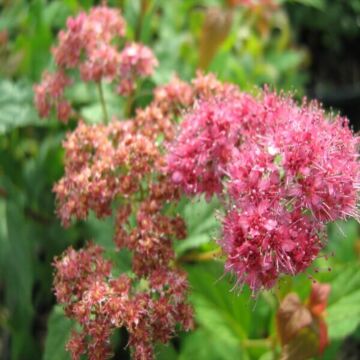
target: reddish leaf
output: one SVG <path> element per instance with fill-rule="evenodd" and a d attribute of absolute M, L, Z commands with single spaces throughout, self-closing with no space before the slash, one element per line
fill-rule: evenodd
<path fill-rule="evenodd" d="M 326 322 L 321 318 L 319 318 L 318 321 L 319 339 L 319 353 L 322 354 L 326 347 L 329 343 L 328 335 L 327 326 Z"/>
<path fill-rule="evenodd" d="M 309 304 L 308 306 L 313 315 L 318 316 L 323 313 L 325 309 L 327 306 L 327 302 L 331 289 L 330 285 L 326 284 L 314 283 L 312 286 L 312 288 L 309 300 Z"/>
<path fill-rule="evenodd" d="M 305 327 L 299 331 L 297 335 L 287 344 L 283 348 L 281 353 L 280 360 L 306 360 L 312 358 L 318 354 L 318 348 L 319 344 L 317 334 L 308 327 Z"/>
<path fill-rule="evenodd" d="M 322 316 L 327 306 L 327 300 L 331 289 L 330 285 L 317 283 L 312 286 L 312 290 L 306 305 L 302 303 L 297 294 L 291 293 L 286 296 L 281 303 L 277 315 L 277 329 L 282 348 L 281 360 L 303 360 L 312 358 L 314 356 L 321 354 L 328 344 L 327 326 Z"/>
<path fill-rule="evenodd" d="M 201 34 L 200 41 L 199 68 L 206 69 L 210 64 L 213 58 L 216 54 L 220 47 L 227 37 L 230 31 L 232 23 L 232 14 L 231 10 L 227 9 L 215 8 L 216 7 L 207 9 Z"/>
<path fill-rule="evenodd" d="M 299 332 L 299 331 L 312 323 L 312 317 L 310 312 L 301 302 L 297 294 L 293 293 L 289 293 L 283 300 L 278 311 L 277 316 L 277 323 L 278 335 L 280 339 L 281 344 L 284 345 L 288 344 Z"/>

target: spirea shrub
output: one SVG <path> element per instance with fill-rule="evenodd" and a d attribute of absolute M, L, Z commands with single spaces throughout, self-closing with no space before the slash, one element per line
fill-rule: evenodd
<path fill-rule="evenodd" d="M 116 329 L 125 327 L 129 335 L 129 344 L 134 359 L 147 360 L 154 358 L 154 342 L 166 343 L 175 335 L 178 328 L 189 330 L 193 327 L 192 309 L 187 299 L 189 290 L 186 273 L 181 269 L 175 255 L 172 241 L 187 238 L 186 224 L 177 211 L 177 203 L 182 195 L 193 196 L 219 197 L 225 210 L 219 243 L 226 257 L 225 270 L 235 274 L 239 285 L 248 284 L 253 291 L 272 287 L 281 274 L 294 275 L 307 269 L 325 244 L 325 226 L 328 222 L 353 216 L 358 218 L 357 195 L 359 180 L 358 146 L 360 140 L 350 132 L 346 118 L 327 116 L 318 104 L 305 102 L 300 106 L 285 95 L 278 95 L 267 90 L 257 97 L 243 93 L 234 85 L 222 83 L 213 75 L 198 74 L 189 84 L 174 76 L 170 83 L 154 88 L 152 101 L 144 108 L 137 108 L 133 117 L 125 119 L 108 118 L 102 84 L 109 83 L 116 94 L 127 98 L 131 106 L 140 79 L 151 76 L 158 63 L 151 49 L 142 44 L 125 40 L 126 24 L 120 12 L 102 5 L 68 19 L 66 29 L 60 32 L 57 45 L 53 49 L 56 72 L 45 72 L 41 83 L 34 87 L 36 107 L 41 117 L 48 117 L 54 112 L 60 122 L 77 121 L 76 129 L 68 133 L 64 143 L 65 174 L 54 186 L 58 216 L 66 228 L 75 220 L 86 220 L 92 211 L 98 219 L 115 216 L 114 248 L 131 250 L 132 272 L 117 275 L 101 247 L 90 242 L 81 250 L 68 249 L 54 261 L 55 272 L 54 287 L 57 300 L 64 308 L 66 315 L 78 323 L 67 345 L 73 359 L 80 359 L 84 353 L 92 360 L 106 359 L 112 356 L 110 338 Z M 103 110 L 103 121 L 98 124 L 87 124 L 73 108 L 66 95 L 66 89 L 77 81 L 97 85 Z"/>

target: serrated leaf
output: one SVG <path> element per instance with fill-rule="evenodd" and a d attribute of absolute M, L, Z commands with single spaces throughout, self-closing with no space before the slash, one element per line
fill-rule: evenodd
<path fill-rule="evenodd" d="M 223 268 L 221 264 L 211 264 L 197 265 L 188 268 L 189 274 L 189 278 L 193 291 L 191 295 L 191 299 L 195 308 L 196 319 L 201 326 L 208 331 L 215 332 L 220 342 L 225 341 L 236 342 L 240 348 L 241 341 L 247 338 L 250 329 L 251 305 L 247 292 L 239 295 L 231 291 L 231 284 L 228 284 L 225 279 L 220 279 L 223 275 Z"/>
<path fill-rule="evenodd" d="M 43 360 L 70 360 L 70 354 L 65 350 L 65 346 L 69 338 L 70 333 L 73 326 L 73 322 L 70 319 L 66 318 L 62 309 L 60 306 L 55 306 L 53 310 L 48 319 L 47 331 L 47 335 L 45 343 L 45 348 L 44 353 Z"/>
<path fill-rule="evenodd" d="M 24 83 L 15 83 L 8 80 L 2 80 L 0 83 L 0 133 L 4 133 L 18 127 L 23 127 L 23 126 L 39 124 L 40 122 L 33 104 L 33 92 L 30 84 Z"/>
<path fill-rule="evenodd" d="M 247 353 L 240 347 L 238 342 L 234 341 L 231 337 L 224 340 L 218 337 L 214 331 L 208 331 L 205 329 L 199 329 L 188 335 L 182 344 L 179 360 L 189 360 L 193 359 L 200 360 L 234 360 L 232 359 L 244 360 L 248 359 Z M 220 335 L 221 329 L 218 329 Z"/>
<path fill-rule="evenodd" d="M 0 265 L 2 275 L 4 279 L 5 300 L 4 305 L 10 314 L 9 321 L 9 326 L 12 337 L 11 349 L 12 359 L 25 359 L 25 354 L 33 353 L 35 357 L 38 351 L 34 345 L 33 339 L 31 335 L 31 328 L 34 311 L 32 301 L 32 289 L 34 280 L 33 267 L 33 255 L 32 251 L 33 237 L 33 232 L 30 224 L 27 223 L 24 216 L 21 196 L 8 190 L 8 197 L 12 200 L 2 201 L 1 210 L 4 216 L 1 224 L 0 239 L 0 246 L 2 255 Z"/>
<path fill-rule="evenodd" d="M 188 250 L 197 248 L 210 242 L 215 236 L 219 226 L 219 223 L 215 216 L 215 210 L 219 207 L 219 203 L 216 199 L 212 199 L 210 202 L 206 202 L 204 198 L 201 198 L 197 201 L 188 203 L 185 207 L 182 214 L 187 226 L 188 232 L 188 237 L 184 240 L 178 242 L 175 247 L 177 254 L 181 255 L 183 253 Z"/>
<path fill-rule="evenodd" d="M 360 324 L 360 290 L 358 290 L 350 293 L 337 301 L 328 307 L 326 320 L 328 327 L 329 335 L 330 339 L 339 339 L 344 338 L 354 332 Z"/>

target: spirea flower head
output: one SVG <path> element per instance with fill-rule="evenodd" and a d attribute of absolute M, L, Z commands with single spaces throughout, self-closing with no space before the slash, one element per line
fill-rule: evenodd
<path fill-rule="evenodd" d="M 167 342 L 173 334 L 175 325 L 179 323 L 186 329 L 192 327 L 192 315 L 190 307 L 186 304 L 185 299 L 188 286 L 185 275 L 181 272 L 168 269 L 154 271 L 149 277 L 149 281 L 152 287 L 141 291 L 136 285 L 136 281 L 124 274 L 117 277 L 113 277 L 111 263 L 103 258 L 103 249 L 90 243 L 84 250 L 76 251 L 70 248 L 59 258 L 55 260 L 56 275 L 55 280 L 55 291 L 58 302 L 64 305 L 66 314 L 80 323 L 82 332 L 73 332 L 67 346 L 72 355 L 72 359 L 80 359 L 81 355 L 86 353 L 90 359 L 106 359 L 112 356 L 109 338 L 116 328 L 126 327 L 130 336 L 129 344 L 133 349 L 134 359 L 153 359 L 153 352 L 152 343 L 156 341 Z"/>
<path fill-rule="evenodd" d="M 68 136 L 64 143 L 65 151 L 65 176 L 54 187 L 57 196 L 58 206 L 58 213 L 64 225 L 68 227 L 72 216 L 82 220 L 87 217 L 89 210 L 93 210 L 98 217 L 103 217 L 111 214 L 111 203 L 117 197 L 128 197 L 138 191 L 141 179 L 155 167 L 159 154 L 154 143 L 142 135 L 134 133 L 132 123 L 124 122 L 111 123 L 107 126 L 103 125 L 90 125 L 80 122 L 76 130 Z"/>
<path fill-rule="evenodd" d="M 263 287 L 270 288 L 281 274 L 297 274 L 309 267 L 324 244 L 324 226 L 327 222 L 352 216 L 358 218 L 357 206 L 360 169 L 358 159 L 359 138 L 350 131 L 347 120 L 338 116 L 328 118 L 318 104 L 304 102 L 300 107 L 288 97 L 265 91 L 260 97 L 238 96 L 198 102 L 191 113 L 186 115 L 177 138 L 172 144 L 167 160 L 173 182 L 189 194 L 219 195 L 227 210 L 223 222 L 222 238 L 219 242 L 227 255 L 226 269 L 236 274 L 239 283 L 247 283 L 254 291 Z"/>
<path fill-rule="evenodd" d="M 64 91 L 67 86 L 71 84 L 71 81 L 63 71 L 58 71 L 60 72 L 52 73 L 44 72 L 41 84 L 35 85 L 34 87 L 35 101 L 35 105 L 41 117 L 49 117 L 52 108 L 55 108 L 58 120 L 66 123 L 71 114 L 72 109 L 69 103 L 65 99 L 64 95 Z"/>
<path fill-rule="evenodd" d="M 227 171 L 228 163 L 231 162 L 238 150 L 237 145 L 241 140 L 242 132 L 242 117 L 244 110 L 244 104 L 252 100 L 246 96 L 232 94 L 227 97 L 220 96 L 210 100 L 201 100 L 195 105 L 194 110 L 186 115 L 180 126 L 180 131 L 175 141 L 169 148 L 168 163 L 168 169 L 172 176 L 174 183 L 181 186 L 187 194 L 193 195 L 205 193 L 208 198 L 215 194 L 221 194 L 223 187 L 223 179 Z"/>
<path fill-rule="evenodd" d="M 273 165 L 276 165 L 281 176 L 281 184 L 285 192 L 284 197 L 292 201 L 294 208 L 310 212 L 313 217 L 320 221 L 332 221 L 350 216 L 358 218 L 357 204 L 358 200 L 358 189 L 360 176 L 358 156 L 359 144 L 359 136 L 354 136 L 348 125 L 348 120 L 339 116 L 327 118 L 324 112 L 317 103 L 304 103 L 298 107 L 293 100 L 284 96 L 278 96 L 272 93 L 266 92 L 259 102 L 259 113 L 257 122 L 260 133 L 250 134 L 251 140 L 257 144 L 256 150 L 271 157 Z"/>
<path fill-rule="evenodd" d="M 68 19 L 66 29 L 60 32 L 58 36 L 58 45 L 52 49 L 57 71 L 53 74 L 45 73 L 41 83 L 34 87 L 36 108 L 41 117 L 48 117 L 52 108 L 55 108 L 59 120 L 66 122 L 73 113 L 69 104 L 64 98 L 64 89 L 71 84 L 70 77 L 74 75 L 74 70 L 78 70 L 82 81 L 89 83 L 95 82 L 100 88 L 103 81 L 117 84 L 118 93 L 124 96 L 130 96 L 136 88 L 137 79 L 151 76 L 158 62 L 150 48 L 138 43 L 129 43 L 123 48 L 117 45 L 120 38 L 124 38 L 126 25 L 120 10 L 110 8 L 105 5 L 92 8 L 88 13 L 82 12 L 75 17 Z"/>
<path fill-rule="evenodd" d="M 94 51 L 101 48 L 105 45 L 109 45 L 114 38 L 125 36 L 125 22 L 121 14 L 120 10 L 109 8 L 106 6 L 99 6 L 91 9 L 89 14 L 82 12 L 75 17 L 67 19 L 67 29 L 59 33 L 59 45 L 53 49 L 53 53 L 57 66 L 64 68 L 75 68 L 81 63 L 81 55 L 85 53 L 85 59 L 92 56 L 94 62 Z M 101 60 L 100 56 L 97 60 Z"/>
<path fill-rule="evenodd" d="M 280 204 L 276 204 L 265 201 L 257 205 L 250 205 L 245 209 L 239 209 L 235 208 L 227 213 L 223 221 L 223 238 L 219 241 L 227 255 L 227 259 L 225 269 L 235 274 L 239 286 L 245 283 L 254 291 L 264 288 L 271 288 L 281 274 L 294 275 L 307 269 L 317 256 L 323 245 L 324 230 L 322 226 L 309 217 L 305 216 L 299 211 L 289 212 Z"/>
<path fill-rule="evenodd" d="M 150 76 L 154 73 L 154 69 L 158 64 L 158 62 L 150 48 L 147 47 L 141 44 L 135 43 L 134 42 L 126 45 L 120 54 L 119 62 L 120 76 L 120 83 L 118 88 L 118 92 L 123 95 L 128 95 L 132 93 L 135 89 L 136 85 L 136 79 Z"/>

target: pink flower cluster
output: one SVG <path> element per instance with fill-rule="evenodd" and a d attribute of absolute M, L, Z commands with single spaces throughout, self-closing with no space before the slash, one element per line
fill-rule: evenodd
<path fill-rule="evenodd" d="M 358 218 L 357 204 L 360 173 L 358 158 L 359 138 L 353 135 L 345 118 L 337 117 L 327 119 L 323 110 L 316 103 L 298 105 L 290 98 L 265 91 L 259 99 L 241 94 L 199 102 L 191 113 L 187 115 L 181 125 L 180 133 L 171 146 L 167 161 L 173 182 L 181 187 L 188 194 L 204 194 L 209 197 L 216 193 L 225 204 L 226 212 L 223 222 L 223 236 L 220 243 L 227 256 L 226 269 L 236 274 L 239 284 L 246 283 L 255 291 L 262 287 L 270 288 L 281 274 L 295 274 L 305 270 L 313 261 L 323 246 L 324 226 L 327 222 L 352 216 Z"/>
<path fill-rule="evenodd" d="M 250 8 L 255 8 L 259 6 L 267 7 L 272 8 L 276 8 L 278 5 L 276 1 L 277 0 L 228 0 L 229 5 L 232 6 L 242 6 Z"/>
<path fill-rule="evenodd" d="M 57 70 L 54 74 L 45 74 L 41 83 L 34 87 L 36 105 L 41 117 L 48 117 L 52 108 L 55 107 L 59 120 L 67 122 L 72 114 L 70 105 L 63 99 L 65 87 L 71 84 L 66 73 L 73 69 L 78 69 L 84 82 L 94 82 L 99 83 L 103 80 L 110 82 L 114 81 L 118 83 L 120 93 L 126 96 L 132 93 L 136 87 L 136 79 L 150 76 L 157 65 L 157 61 L 151 50 L 146 46 L 135 43 L 128 44 L 120 51 L 116 45 L 116 41 L 125 36 L 126 23 L 119 10 L 109 8 L 104 5 L 92 8 L 88 14 L 82 12 L 74 18 L 69 18 L 67 22 L 67 28 L 59 33 L 59 42 L 57 47 L 53 48 L 53 54 Z"/>
<path fill-rule="evenodd" d="M 157 166 L 159 159 L 159 153 L 154 143 L 140 134 L 136 134 L 132 123 L 124 121 L 120 122 L 114 122 L 109 125 L 87 125 L 80 121 L 74 132 L 70 133 L 64 143 L 65 153 L 65 176 L 53 187 L 57 195 L 58 213 L 64 226 L 69 226 L 72 216 L 83 220 L 87 218 L 89 210 L 94 211 L 97 217 L 101 218 L 111 214 L 111 205 L 114 200 L 121 197 L 128 199 L 139 190 L 141 179 Z"/>
<path fill-rule="evenodd" d="M 158 62 L 149 48 L 143 45 L 135 43 L 130 43 L 123 49 L 120 55 L 120 78 L 121 78 L 118 90 L 120 94 L 125 96 L 130 94 L 134 91 L 137 78 L 142 78 L 146 77 L 151 76 L 155 68 L 158 64 Z"/>
<path fill-rule="evenodd" d="M 58 302 L 64 305 L 66 314 L 77 321 L 81 326 L 81 332 L 74 330 L 67 346 L 74 360 L 79 360 L 83 354 L 87 354 L 90 360 L 103 360 L 112 356 L 110 337 L 115 328 L 125 327 L 129 333 L 129 344 L 133 349 L 133 358 L 140 360 L 153 359 L 153 342 L 157 341 L 166 342 L 171 338 L 176 324 L 180 323 L 185 330 L 192 327 L 192 317 L 191 310 L 184 297 L 187 291 L 187 283 L 185 274 L 177 270 L 167 271 L 159 270 L 151 274 L 148 280 L 150 284 L 144 289 L 140 290 L 137 281 L 124 274 L 114 277 L 112 273 L 112 267 L 110 262 L 104 259 L 102 249 L 90 243 L 86 248 L 79 251 L 69 248 L 61 257 L 56 259 L 54 265 L 56 269 L 55 284 L 55 291 Z"/>
<path fill-rule="evenodd" d="M 70 103 L 66 100 L 64 96 L 64 92 L 65 88 L 71 84 L 71 79 L 62 71 L 52 74 L 45 71 L 43 75 L 42 83 L 34 87 L 35 97 L 35 105 L 39 113 L 40 117 L 48 117 L 52 108 L 55 108 L 57 118 L 61 121 L 66 122 L 71 115 L 72 111 Z"/>
<path fill-rule="evenodd" d="M 165 149 L 160 137 L 170 141 L 175 137 L 175 123 L 183 109 L 193 104 L 196 99 L 208 100 L 215 94 L 222 96 L 236 91 L 229 85 L 223 85 L 212 75 L 205 76 L 199 73 L 191 85 L 175 77 L 169 84 L 155 88 L 153 101 L 144 109 L 138 109 L 134 119 L 126 121 L 112 121 L 108 124 L 88 125 L 81 121 L 73 132 L 68 134 L 64 142 L 65 154 L 65 176 L 54 186 L 57 202 L 58 214 L 64 226 L 69 226 L 73 218 L 85 220 L 91 210 L 99 219 L 115 214 L 115 229 L 114 242 L 118 250 L 126 248 L 132 252 L 132 277 L 125 275 L 114 278 L 110 263 L 105 259 L 101 249 L 91 244 L 85 250 L 76 251 L 70 248 L 56 262 L 55 292 L 59 303 L 64 305 L 67 316 L 76 320 L 81 326 L 81 331 L 73 333 L 67 346 L 75 360 L 85 353 L 92 359 L 105 359 L 111 355 L 110 337 L 114 329 L 125 326 L 130 335 L 129 344 L 132 350 L 134 359 L 149 360 L 153 358 L 153 342 L 167 342 L 173 336 L 179 323 L 185 331 L 192 327 L 192 310 L 186 300 L 188 287 L 185 274 L 177 268 L 172 242 L 186 238 L 186 226 L 184 220 L 173 210 L 180 195 L 179 188 L 175 187 L 166 169 Z M 145 289 L 138 284 L 146 284 Z"/>
<path fill-rule="evenodd" d="M 118 249 L 126 248 L 132 251 L 132 276 L 123 275 L 114 279 L 110 263 L 104 259 L 101 249 L 93 245 L 77 252 L 70 248 L 56 262 L 55 292 L 59 303 L 64 305 L 67 316 L 76 320 L 81 326 L 81 332 L 74 332 L 68 344 L 73 360 L 80 359 L 81 354 L 87 353 L 90 359 L 105 359 L 111 356 L 110 336 L 116 328 L 125 327 L 130 334 L 129 343 L 135 360 L 149 360 L 153 358 L 153 343 L 157 341 L 166 343 L 174 334 L 178 324 L 187 331 L 192 327 L 192 309 L 186 301 L 188 287 L 185 274 L 175 267 L 175 256 L 172 246 L 172 240 L 186 238 L 186 225 L 180 216 L 165 214 L 165 205 L 178 199 L 179 193 L 163 172 L 164 162 L 163 156 L 153 141 L 141 133 L 135 121 L 114 121 L 106 125 L 87 125 L 80 121 L 74 132 L 69 134 L 65 142 L 65 175 L 54 187 L 58 205 L 58 213 L 64 225 L 68 226 L 72 218 L 85 219 L 91 209 L 99 218 L 109 216 L 114 212 L 116 216 L 114 241 Z M 130 219 L 135 219 L 136 226 Z"/>

